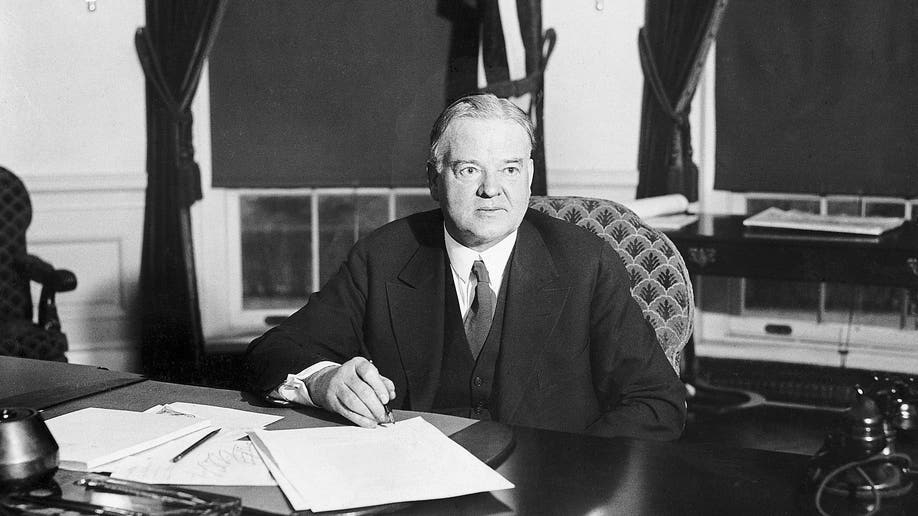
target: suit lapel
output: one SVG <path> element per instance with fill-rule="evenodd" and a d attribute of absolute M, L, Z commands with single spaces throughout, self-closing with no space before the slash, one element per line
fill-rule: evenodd
<path fill-rule="evenodd" d="M 429 410 L 432 406 L 439 382 L 443 352 L 444 326 L 445 254 L 441 223 L 437 239 L 432 235 L 426 243 L 422 243 L 398 276 L 398 281 L 387 282 L 387 293 L 392 327 L 402 364 L 408 380 L 412 410 Z"/>
<path fill-rule="evenodd" d="M 518 238 L 511 262 L 498 370 L 497 384 L 500 390 L 500 419 L 511 424 L 527 389 L 533 388 L 542 355 L 549 344 L 550 334 L 562 311 L 570 290 L 570 286 L 558 283 L 558 273 L 547 246 L 539 233 L 528 221 L 524 220 L 519 230 Z"/>

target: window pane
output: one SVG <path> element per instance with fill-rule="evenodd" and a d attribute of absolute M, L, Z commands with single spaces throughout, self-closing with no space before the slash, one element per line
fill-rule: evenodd
<path fill-rule="evenodd" d="M 794 209 L 810 213 L 819 213 L 819 201 L 814 199 L 788 199 L 766 198 L 747 198 L 747 214 L 752 215 L 760 212 L 770 207 L 776 207 L 785 210 L 790 210 Z"/>
<path fill-rule="evenodd" d="M 429 210 L 437 208 L 440 205 L 431 198 L 429 193 L 421 194 L 401 194 L 396 196 L 396 210 L 395 217 L 400 218 L 415 213 Z"/>
<path fill-rule="evenodd" d="M 357 240 L 385 223 L 388 219 L 388 198 L 384 195 L 319 195 L 319 285 L 323 285 L 338 269 L 350 249 Z"/>
<path fill-rule="evenodd" d="M 904 203 L 898 202 L 868 202 L 866 208 L 866 215 L 869 216 L 896 217 L 904 217 L 905 211 L 905 207 Z"/>
<path fill-rule="evenodd" d="M 389 221 L 388 214 L 388 196 L 378 195 L 372 196 L 360 196 L 357 213 L 358 236 L 362 238 Z"/>
<path fill-rule="evenodd" d="M 860 216 L 860 204 L 855 200 L 827 200 L 827 215 L 839 215 Z"/>
<path fill-rule="evenodd" d="M 764 315 L 794 319 L 815 321 L 817 318 L 819 298 L 819 284 L 811 282 L 801 282 L 755 279 L 747 279 L 745 286 L 744 306 L 747 313 L 751 311 Z"/>
<path fill-rule="evenodd" d="M 819 283 L 757 279 L 746 279 L 745 284 L 745 292 L 743 298 L 744 310 L 767 316 L 816 321 L 819 305 Z M 747 198 L 747 213 L 754 214 L 771 207 L 775 207 L 786 210 L 798 210 L 811 213 L 819 213 L 819 201 L 815 199 L 785 199 L 765 197 L 765 198 Z"/>
<path fill-rule="evenodd" d="M 861 205 L 864 204 L 864 216 L 870 216 L 893 217 L 904 217 L 905 207 L 904 202 L 876 201 L 866 201 L 862 203 L 854 199 L 835 200 L 829 199 L 827 203 L 827 213 L 830 215 L 844 215 L 861 216 Z"/>
<path fill-rule="evenodd" d="M 695 293 L 698 298 L 698 308 L 707 312 L 740 315 L 740 300 L 742 296 L 742 278 L 717 276 L 696 276 L 694 280 Z"/>
<path fill-rule="evenodd" d="M 297 196 L 240 196 L 240 203 L 243 291 L 243 309 L 259 309 L 298 306 L 304 304 L 311 290 L 311 255 L 310 198 Z"/>
<path fill-rule="evenodd" d="M 826 311 L 825 316 L 827 321 L 847 323 L 850 319 L 853 324 L 899 328 L 902 323 L 903 305 L 907 302 L 904 289 L 890 287 L 876 286 L 853 285 L 830 283 L 826 285 Z"/>

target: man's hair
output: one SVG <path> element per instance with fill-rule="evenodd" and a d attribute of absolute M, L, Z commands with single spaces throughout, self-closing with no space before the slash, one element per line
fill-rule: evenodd
<path fill-rule="evenodd" d="M 441 140 L 448 127 L 454 120 L 463 118 L 487 120 L 506 120 L 518 124 L 527 134 L 531 150 L 535 145 L 535 135 L 533 125 L 529 116 L 517 106 L 508 100 L 490 93 L 466 95 L 456 100 L 445 109 L 436 120 L 431 131 L 428 164 L 439 168 L 439 162 L 442 157 Z"/>

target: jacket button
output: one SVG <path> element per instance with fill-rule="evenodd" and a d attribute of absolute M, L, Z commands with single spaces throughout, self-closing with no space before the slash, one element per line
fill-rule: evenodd
<path fill-rule="evenodd" d="M 483 380 L 482 379 L 480 376 L 476 376 L 475 378 L 474 376 L 473 382 L 474 386 L 479 387 L 483 384 Z"/>

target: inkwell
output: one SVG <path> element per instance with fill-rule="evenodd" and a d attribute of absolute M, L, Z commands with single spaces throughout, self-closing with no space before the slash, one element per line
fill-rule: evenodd
<path fill-rule="evenodd" d="M 901 409 L 901 403 L 895 404 L 895 396 L 889 396 L 885 384 L 875 383 L 868 393 L 860 386 L 856 386 L 854 402 L 841 416 L 833 429 L 827 436 L 822 447 L 809 462 L 804 489 L 807 497 L 820 515 L 878 515 L 883 506 L 893 510 L 896 498 L 908 493 L 913 485 L 910 475 L 911 458 L 898 450 L 897 442 L 899 429 L 894 414 Z"/>
<path fill-rule="evenodd" d="M 14 407 L 10 408 L 0 408 L 0 490 L 27 488 L 32 485 L 50 480 L 58 469 L 58 445 L 38 411 L 29 408 Z"/>

